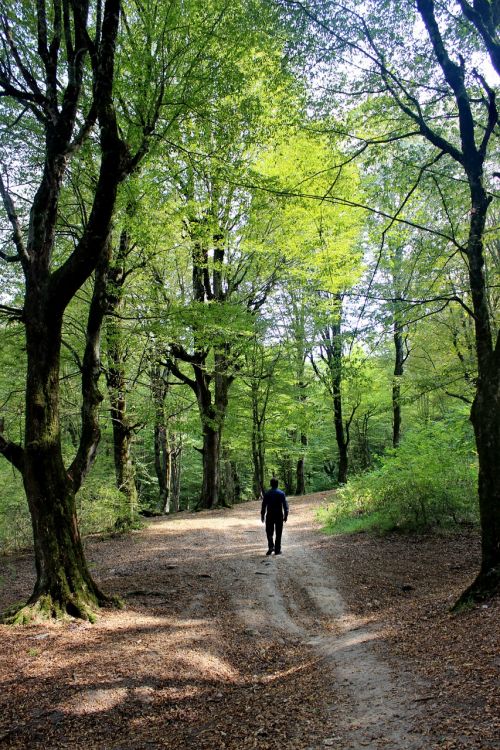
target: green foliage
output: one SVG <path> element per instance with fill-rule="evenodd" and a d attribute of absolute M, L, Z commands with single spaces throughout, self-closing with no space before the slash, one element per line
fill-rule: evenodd
<path fill-rule="evenodd" d="M 117 529 L 117 524 L 120 520 L 127 516 L 128 510 L 126 498 L 116 487 L 112 482 L 113 478 L 110 474 L 105 484 L 101 477 L 91 474 L 88 478 L 77 497 L 79 522 L 82 533 L 87 534 L 105 531 L 113 531 Z"/>
<path fill-rule="evenodd" d="M 328 529 L 338 532 L 374 529 L 385 531 L 392 529 L 420 531 L 433 527 L 441 527 L 477 521 L 476 499 L 477 471 L 472 445 L 472 437 L 464 417 L 460 415 L 454 418 L 435 422 L 409 431 L 397 450 L 386 450 L 378 469 L 354 478 L 338 492 L 334 502 L 321 512 L 320 517 Z"/>
<path fill-rule="evenodd" d="M 0 506 L 0 552 L 5 553 L 26 548 L 32 544 L 32 528 L 26 500 L 20 475 L 3 460 L 0 464 L 0 479 L 2 490 Z"/>

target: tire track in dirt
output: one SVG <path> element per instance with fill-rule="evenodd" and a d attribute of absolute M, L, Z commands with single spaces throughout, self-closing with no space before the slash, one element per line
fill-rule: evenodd
<path fill-rule="evenodd" d="M 332 549 L 331 541 L 320 534 L 313 519 L 318 498 L 291 499 L 291 514 L 285 527 L 282 557 L 265 557 L 267 545 L 258 502 L 248 503 L 232 509 L 189 513 L 154 520 L 147 528 L 121 538 L 88 540 L 88 554 L 94 571 L 105 590 L 120 594 L 128 604 L 122 611 L 102 612 L 95 625 L 76 623 L 38 625 L 13 632 L 4 627 L 4 669 L 0 663 L 0 745 L 11 750 L 62 748 L 109 750 L 142 750 L 146 748 L 173 750 L 323 750 L 326 746 L 341 750 L 417 750 L 423 746 L 414 726 L 417 719 L 414 687 L 395 675 L 372 646 L 378 633 L 350 614 L 337 590 L 334 573 L 322 549 Z M 18 562 L 8 595 L 21 598 L 30 595 L 32 561 L 28 557 Z"/>
<path fill-rule="evenodd" d="M 313 508 L 309 500 L 292 499 L 290 516 L 284 533 L 282 557 L 262 557 L 265 546 L 265 533 L 254 536 L 256 558 L 243 557 L 237 564 L 241 578 L 246 580 L 245 590 L 232 595 L 232 602 L 236 616 L 256 633 L 272 630 L 297 637 L 321 658 L 322 667 L 329 672 L 334 694 L 343 693 L 344 699 L 340 713 L 337 700 L 331 707 L 331 716 L 335 731 L 323 740 L 323 746 L 359 749 L 368 747 L 395 750 L 417 750 L 425 745 L 415 726 L 419 711 L 415 703 L 416 688 L 394 673 L 375 651 L 371 642 L 378 638 L 377 631 L 349 615 L 336 586 L 334 572 L 323 560 L 313 517 Z M 223 548 L 247 546 L 250 527 L 255 525 L 256 503 L 232 510 L 230 528 L 224 528 L 219 543 Z"/>

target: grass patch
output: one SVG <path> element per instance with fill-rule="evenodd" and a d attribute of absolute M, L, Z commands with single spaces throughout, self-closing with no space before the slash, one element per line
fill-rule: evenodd
<path fill-rule="evenodd" d="M 327 519 L 323 528 L 324 532 L 331 535 L 338 535 L 364 533 L 385 534 L 397 530 L 393 520 L 380 511 L 373 511 L 375 512 L 359 514 L 352 516 L 345 516 L 333 521 Z M 323 521 L 321 511 L 318 515 L 319 519 Z"/>

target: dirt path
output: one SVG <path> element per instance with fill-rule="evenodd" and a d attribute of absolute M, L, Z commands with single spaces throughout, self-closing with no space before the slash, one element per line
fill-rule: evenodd
<path fill-rule="evenodd" d="M 372 647 L 378 631 L 348 613 L 335 583 L 335 571 L 324 553 L 329 540 L 318 533 L 313 517 L 316 498 L 292 502 L 292 512 L 285 528 L 282 557 L 265 557 L 265 536 L 256 502 L 230 510 L 189 514 L 154 521 L 146 530 L 121 538 L 89 542 L 88 552 L 96 576 L 106 590 L 117 592 L 128 602 L 125 610 L 105 613 L 95 625 L 73 623 L 17 629 L 0 628 L 2 651 L 0 713 L 0 746 L 8 748 L 90 748 L 125 750 L 144 748 L 225 748 L 229 750 L 291 748 L 297 750 L 380 748 L 410 750 L 425 746 L 417 732 L 420 687 L 394 674 Z M 29 557 L 3 563 L 0 608 L 28 594 L 33 579 Z"/>

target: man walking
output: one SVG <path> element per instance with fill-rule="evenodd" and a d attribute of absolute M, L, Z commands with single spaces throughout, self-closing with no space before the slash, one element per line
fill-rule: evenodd
<path fill-rule="evenodd" d="M 261 520 L 266 522 L 266 533 L 268 541 L 268 548 L 267 555 L 271 555 L 273 551 L 277 555 L 281 554 L 281 541 L 283 525 L 287 520 L 289 509 L 285 494 L 282 490 L 278 489 L 278 480 L 273 477 L 270 482 L 271 488 L 265 492 L 262 503 L 261 512 Z"/>

